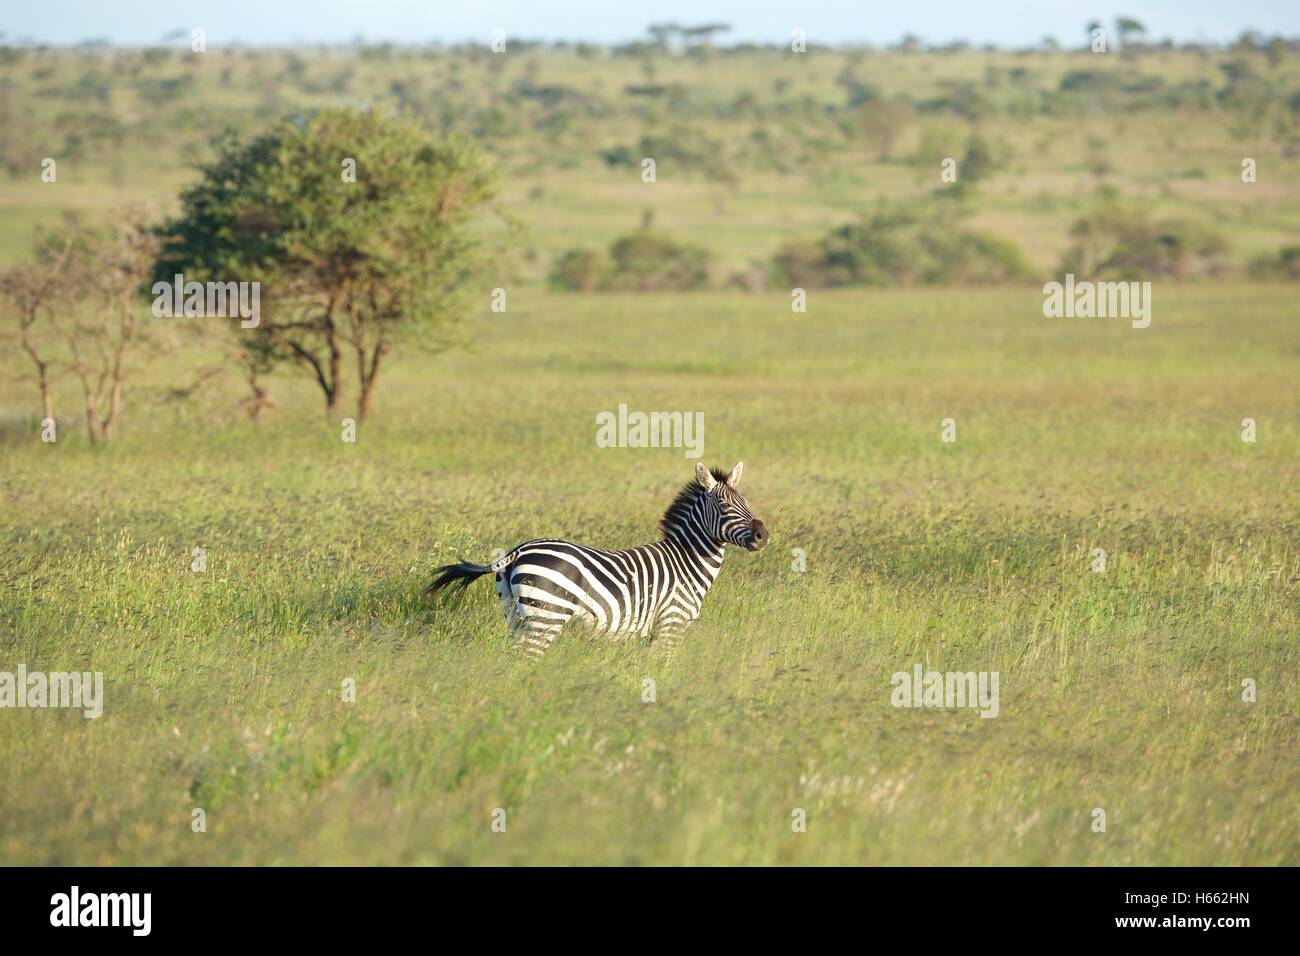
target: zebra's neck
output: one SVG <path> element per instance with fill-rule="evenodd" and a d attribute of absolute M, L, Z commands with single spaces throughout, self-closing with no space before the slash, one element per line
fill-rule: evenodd
<path fill-rule="evenodd" d="M 720 569 L 725 549 L 725 542 L 705 527 L 695 507 L 669 512 L 661 526 L 665 547 L 672 550 L 689 569 L 699 588 L 701 595 L 713 583 Z"/>
<path fill-rule="evenodd" d="M 673 550 L 691 559 L 693 563 L 703 561 L 720 564 L 724 556 L 725 543 L 713 536 L 699 533 L 690 529 L 666 529 L 663 543 L 672 546 Z"/>
<path fill-rule="evenodd" d="M 718 577 L 724 556 L 724 544 L 718 541 L 705 549 L 674 536 L 666 538 L 653 547 L 668 555 L 670 564 L 674 570 L 678 581 L 693 598 L 687 598 L 684 603 L 691 608 L 691 619 L 698 612 L 704 598 Z"/>
<path fill-rule="evenodd" d="M 692 483 L 684 487 L 666 511 L 658 526 L 665 539 L 657 546 L 673 554 L 680 569 L 693 584 L 693 589 L 701 599 L 716 579 L 724 556 L 725 542 L 717 535 L 709 530 L 702 515 L 701 496 L 705 492 L 697 485 Z"/>

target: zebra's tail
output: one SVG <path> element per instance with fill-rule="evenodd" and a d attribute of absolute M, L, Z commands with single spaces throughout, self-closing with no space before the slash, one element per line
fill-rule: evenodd
<path fill-rule="evenodd" d="M 491 566 L 486 566 L 465 562 L 461 562 L 440 567 L 434 570 L 435 578 L 423 593 L 427 596 L 431 596 L 443 588 L 453 585 L 458 585 L 463 589 L 472 581 L 492 570 Z"/>
<path fill-rule="evenodd" d="M 458 585 L 462 590 L 472 581 L 487 573 L 503 571 L 512 561 L 520 548 L 515 548 L 489 565 L 479 565 L 467 562 L 459 562 L 434 569 L 435 578 L 425 590 L 424 595 L 431 596 L 442 589 L 452 585 Z"/>

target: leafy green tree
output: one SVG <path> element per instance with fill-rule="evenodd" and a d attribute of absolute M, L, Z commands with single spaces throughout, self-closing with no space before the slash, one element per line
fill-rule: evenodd
<path fill-rule="evenodd" d="M 1107 199 L 1075 222 L 1070 231 L 1073 243 L 1063 256 L 1059 270 L 1060 274 L 1073 273 L 1079 278 L 1129 281 L 1168 276 L 1180 281 L 1201 274 L 1214 275 L 1224 270 L 1230 247 L 1226 237 L 1214 227 L 1178 219 L 1155 220 L 1147 210 Z"/>
<path fill-rule="evenodd" d="M 904 129 L 913 122 L 915 111 L 906 99 L 900 97 L 892 99 L 874 99 L 867 102 L 858 111 L 857 126 L 875 147 L 878 158 L 882 161 L 889 161 L 892 157 L 894 145 Z"/>
<path fill-rule="evenodd" d="M 965 154 L 959 167 L 959 176 L 969 182 L 977 182 L 987 179 L 995 170 L 995 160 L 991 149 L 986 139 L 976 132 L 968 142 Z"/>
<path fill-rule="evenodd" d="M 216 159 L 203 167 L 200 181 L 183 191 L 181 216 L 163 227 L 171 242 L 157 264 L 157 278 L 168 281 L 178 272 L 188 281 L 260 282 L 261 314 L 257 327 L 246 329 L 249 351 L 265 364 L 296 363 L 312 375 L 324 394 L 327 412 L 333 418 L 342 405 L 345 355 L 350 352 L 356 367 L 358 421 L 369 417 L 384 357 L 403 340 L 434 349 L 446 346 L 442 333 L 454 322 L 470 277 L 480 271 L 488 251 L 470 228 L 471 217 L 495 195 L 496 180 L 478 148 L 460 139 L 439 139 L 415 127 L 366 110 L 331 109 L 291 118 L 245 145 L 232 132 L 218 140 Z"/>
<path fill-rule="evenodd" d="M 1123 47 L 1136 46 L 1146 34 L 1146 27 L 1139 21 L 1130 17 L 1121 16 L 1116 18 L 1115 25 Z"/>
<path fill-rule="evenodd" d="M 665 51 L 669 49 L 674 39 L 681 36 L 683 28 L 674 22 L 653 24 L 647 27 L 647 31 L 655 45 Z"/>
<path fill-rule="evenodd" d="M 596 289 L 606 280 L 610 267 L 609 258 L 597 250 L 585 249 L 570 249 L 560 256 L 548 275 L 548 280 L 551 287 L 559 290 L 589 293 Z"/>
<path fill-rule="evenodd" d="M 711 22 L 692 27 L 682 26 L 678 28 L 678 33 L 688 45 L 694 41 L 700 46 L 708 50 L 712 45 L 714 35 L 732 30 L 730 24 L 719 22 Z"/>
<path fill-rule="evenodd" d="M 606 283 L 609 289 L 631 291 L 692 290 L 708 287 L 710 277 L 711 257 L 705 250 L 681 243 L 646 229 L 618 238 L 611 244 L 609 254 L 613 267 Z"/>

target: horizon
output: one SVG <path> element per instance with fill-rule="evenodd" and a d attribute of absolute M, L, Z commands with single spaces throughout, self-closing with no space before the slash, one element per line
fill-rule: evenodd
<path fill-rule="evenodd" d="M 793 29 L 804 29 L 810 47 L 890 47 L 909 35 L 931 48 L 958 43 L 1009 50 L 1040 47 L 1048 37 L 1067 50 L 1083 46 L 1087 23 L 1095 20 L 1112 29 L 1117 17 L 1131 17 L 1146 27 L 1145 42 L 1222 46 L 1253 30 L 1264 36 L 1300 37 L 1300 6 L 1265 0 L 1226 5 L 1194 0 L 1177 6 L 1150 0 L 1086 12 L 1075 4 L 1051 0 L 1029 9 L 1007 0 L 994 0 L 977 10 L 958 3 L 939 4 L 923 16 L 911 10 L 857 11 L 840 0 L 810 0 L 795 7 L 722 0 L 704 8 L 677 0 L 657 4 L 653 10 L 640 8 L 602 9 L 590 0 L 574 0 L 546 10 L 516 0 L 432 11 L 411 0 L 384 0 L 367 7 L 321 10 L 318 5 L 292 0 L 269 10 L 248 0 L 191 3 L 185 12 L 154 0 L 139 0 L 123 9 L 107 10 L 83 0 L 11 10 L 0 37 L 5 45 L 68 48 L 100 43 L 123 49 L 187 44 L 192 29 L 204 28 L 210 47 L 273 48 L 390 44 L 408 46 L 488 44 L 497 29 L 514 41 L 619 46 L 647 39 L 647 28 L 654 23 L 727 24 L 715 46 L 788 45 Z"/>

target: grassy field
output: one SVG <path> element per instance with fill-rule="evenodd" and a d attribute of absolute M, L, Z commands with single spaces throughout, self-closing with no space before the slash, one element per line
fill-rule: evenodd
<path fill-rule="evenodd" d="M 814 292 L 806 315 L 791 315 L 788 295 L 512 296 L 509 313 L 473 317 L 473 351 L 397 361 L 356 444 L 345 444 L 303 378 L 276 378 L 277 409 L 261 425 L 215 414 L 235 390 L 199 405 L 135 403 L 119 443 L 91 448 L 70 418 L 54 446 L 32 441 L 33 386 L 4 378 L 1 660 L 47 670 L 103 670 L 107 697 L 101 719 L 50 709 L 0 712 L 0 861 L 7 863 L 1300 864 L 1300 619 L 1297 522 L 1300 505 L 1300 302 L 1291 286 L 1161 284 L 1148 330 L 1115 319 L 1044 319 L 1037 288 Z M 419 598 L 432 566 L 548 534 L 608 547 L 649 542 L 661 510 L 694 467 L 681 451 L 597 448 L 595 415 L 619 405 L 704 412 L 706 463 L 746 462 L 745 491 L 774 541 L 763 554 L 731 553 L 699 621 L 671 661 L 651 645 L 564 636 L 544 661 L 531 665 L 508 650 L 499 606 L 485 581 L 457 600 L 427 607 Z M 914 666 L 1001 673 L 1000 715 L 891 707 L 890 676 Z M 940 442 L 940 420 L 956 419 L 957 442 Z M 189 570 L 194 547 L 207 548 L 207 572 Z M 1245 417 L 1258 421 L 1258 442 L 1240 440 Z M 1092 548 L 1108 552 L 1105 572 L 1090 571 Z M 1258 702 L 1242 702 L 1245 678 L 1258 682 Z M 794 809 L 807 811 L 807 832 L 791 832 Z M 206 810 L 207 832 L 191 831 L 193 809 Z M 162 388 L 171 372 L 155 368 L 145 385 Z M 344 679 L 356 680 L 356 702 L 340 699 Z M 1106 832 L 1092 831 L 1094 808 L 1106 810 Z"/>
<path fill-rule="evenodd" d="M 306 376 L 285 367 L 267 378 L 277 405 L 257 424 L 233 409 L 247 394 L 232 369 L 179 396 L 221 352 L 181 325 L 130 355 L 124 410 L 114 442 L 88 444 L 65 354 L 55 389 L 59 441 L 39 442 L 40 397 L 22 353 L 0 349 L 0 669 L 103 671 L 107 698 L 98 720 L 68 710 L 0 709 L 0 863 L 126 864 L 435 863 L 1300 865 L 1300 300 L 1295 282 L 1248 281 L 1251 261 L 1300 243 L 1300 63 L 1291 44 L 1089 50 L 698 49 L 681 56 L 642 44 L 607 50 L 515 42 L 503 57 L 472 47 L 227 48 L 214 30 L 212 50 L 0 47 L 0 270 L 30 259 L 34 231 L 73 213 L 96 225 L 139 203 L 164 217 L 223 127 L 250 136 L 303 109 L 363 105 L 478 142 L 502 177 L 498 207 L 475 227 L 512 245 L 474 285 L 462 349 L 432 356 L 401 346 L 383 372 L 374 415 L 347 444 Z M 567 633 L 540 664 L 515 654 L 489 583 L 431 605 L 420 596 L 434 566 L 552 534 L 607 548 L 651 542 L 662 510 L 696 465 L 681 449 L 598 448 L 596 415 L 618 409 L 703 412 L 706 464 L 746 463 L 744 492 L 773 537 L 762 554 L 732 553 L 681 651 Z M 810 288 L 807 314 L 792 313 L 788 288 L 735 282 L 766 270 L 777 250 L 855 221 L 879 201 L 940 202 L 940 159 L 968 156 L 981 139 L 989 161 L 958 200 L 967 227 L 1021 248 L 1034 281 L 996 288 Z M 1149 329 L 1118 319 L 1044 319 L 1042 289 L 1101 202 L 1215 231 L 1223 249 L 1204 271 L 1155 273 Z M 600 249 L 646 225 L 708 258 L 711 292 L 569 295 L 547 290 L 546 275 L 566 249 Z M 923 669 L 1000 674 L 999 714 L 892 706 L 892 675 Z M 886 149 L 867 130 L 890 109 L 902 116 Z M 489 312 L 489 289 L 509 289 L 508 312 Z M 641 182 L 640 157 L 657 156 L 657 181 Z M 57 181 L 40 180 L 44 158 L 57 159 Z"/>

